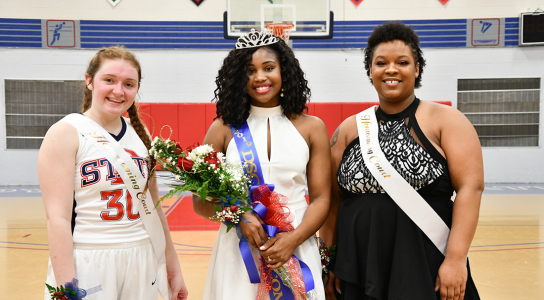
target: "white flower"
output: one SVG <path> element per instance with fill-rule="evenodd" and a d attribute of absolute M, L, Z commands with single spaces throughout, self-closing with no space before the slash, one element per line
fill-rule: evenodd
<path fill-rule="evenodd" d="M 221 163 L 225 163 L 226 161 L 226 159 L 223 153 L 222 152 L 218 152 L 217 154 L 217 158 L 219 159 Z"/>

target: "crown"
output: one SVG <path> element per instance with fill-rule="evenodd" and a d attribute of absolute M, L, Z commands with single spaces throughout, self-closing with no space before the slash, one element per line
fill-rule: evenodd
<path fill-rule="evenodd" d="M 250 32 L 238 38 L 237 42 L 234 49 L 243 49 L 264 46 L 274 44 L 278 42 L 280 38 L 278 38 L 269 32 L 265 30 L 259 32 L 252 28 Z"/>

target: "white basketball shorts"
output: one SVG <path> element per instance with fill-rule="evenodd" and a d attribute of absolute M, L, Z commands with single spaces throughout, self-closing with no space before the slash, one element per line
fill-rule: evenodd
<path fill-rule="evenodd" d="M 74 256 L 75 268 L 80 288 L 87 290 L 100 286 L 101 290 L 85 297 L 84 300 L 147 300 L 158 299 L 158 284 L 156 284 L 157 262 L 150 239 L 136 242 L 116 244 L 74 244 Z M 49 260 L 47 283 L 53 287 L 57 286 L 51 263 Z M 45 300 L 51 299 L 46 288 Z"/>

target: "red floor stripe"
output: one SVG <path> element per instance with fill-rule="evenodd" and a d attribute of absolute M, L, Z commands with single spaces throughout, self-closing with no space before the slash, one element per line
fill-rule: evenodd
<path fill-rule="evenodd" d="M 12 247 L 0 246 L 0 248 L 18 249 L 21 250 L 44 250 L 48 251 L 50 249 L 44 249 L 30 248 L 14 247 Z"/>
<path fill-rule="evenodd" d="M 503 249 L 499 249 L 481 250 L 476 250 L 470 251 L 471 253 L 476 252 L 482 252 L 499 251 L 504 251 L 521 250 L 529 250 L 540 249 L 544 248 L 544 245 L 543 247 L 539 247 L 525 248 L 517 248 Z"/>

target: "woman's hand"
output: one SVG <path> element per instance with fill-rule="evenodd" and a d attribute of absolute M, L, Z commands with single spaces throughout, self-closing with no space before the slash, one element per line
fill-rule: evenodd
<path fill-rule="evenodd" d="M 268 236 L 262 227 L 263 222 L 253 211 L 248 211 L 242 215 L 242 219 L 239 223 L 243 236 L 247 239 L 251 246 L 259 248 L 268 240 Z"/>
<path fill-rule="evenodd" d="M 270 269 L 277 269 L 289 260 L 293 254 L 295 250 L 299 245 L 298 240 L 294 234 L 294 232 L 281 232 L 283 233 L 278 233 L 275 237 L 271 237 L 260 250 L 261 256 L 264 257 L 267 262 Z"/>
<path fill-rule="evenodd" d="M 466 259 L 456 260 L 446 258 L 439 269 L 439 270 L 435 286 L 435 291 L 440 291 L 441 300 L 463 300 L 464 298 L 468 273 L 466 265 Z"/>
<path fill-rule="evenodd" d="M 188 291 L 183 278 L 181 271 L 180 271 L 173 274 L 168 273 L 168 280 L 173 293 L 172 294 L 172 298 L 169 300 L 187 300 L 188 298 Z"/>
<path fill-rule="evenodd" d="M 341 284 L 341 282 L 339 278 L 334 275 L 332 271 L 329 270 L 329 280 L 327 285 L 325 289 L 326 300 L 335 300 L 337 299 L 335 293 L 341 294 L 340 288 Z"/>

